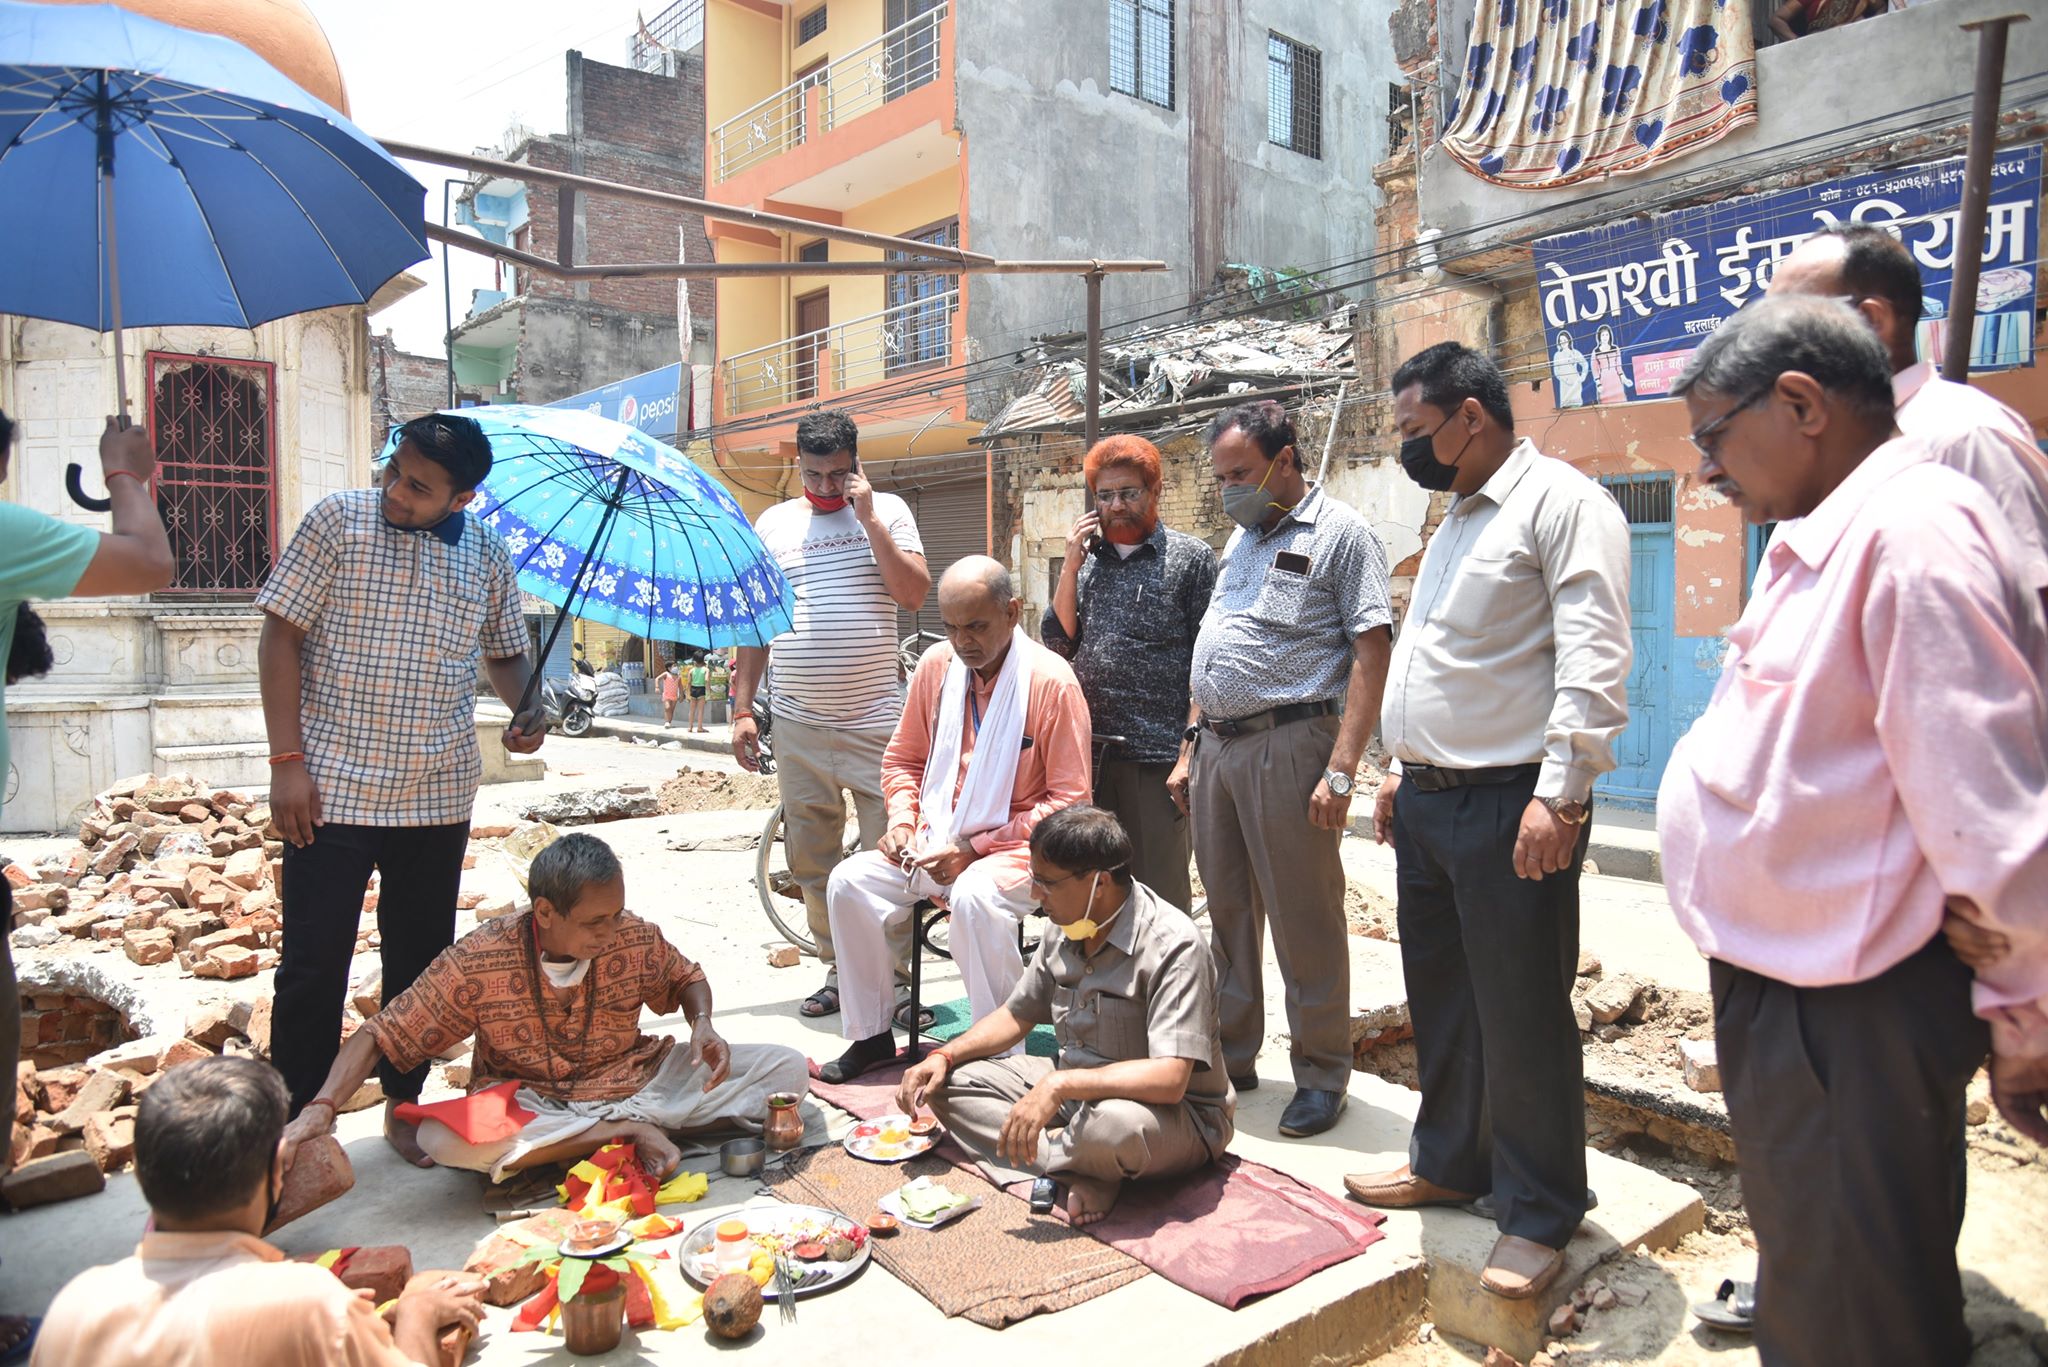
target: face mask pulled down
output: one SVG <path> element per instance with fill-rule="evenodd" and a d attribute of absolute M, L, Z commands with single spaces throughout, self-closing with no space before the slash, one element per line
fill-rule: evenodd
<path fill-rule="evenodd" d="M 1093 938 L 1124 909 L 1120 907 L 1099 923 L 1088 914 L 1060 928 L 1068 940 L 1074 942 L 1085 942 Z M 1087 906 L 1092 910 L 1095 892 L 1103 871 L 1097 871 L 1091 880 Z"/>
<path fill-rule="evenodd" d="M 1448 491 L 1455 482 L 1458 464 L 1466 449 L 1461 447 L 1457 457 L 1447 465 L 1435 458 L 1433 443 L 1434 435 L 1452 420 L 1448 417 L 1429 433 L 1404 440 L 1399 450 L 1399 460 L 1406 474 L 1421 487 L 1432 492 Z M 1472 438 L 1468 433 L 1466 448 Z"/>

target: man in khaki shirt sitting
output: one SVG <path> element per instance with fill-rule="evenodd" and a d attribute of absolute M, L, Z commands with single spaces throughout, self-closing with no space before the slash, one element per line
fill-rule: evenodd
<path fill-rule="evenodd" d="M 1031 839 L 1031 891 L 1059 934 L 1048 933 L 1006 1003 L 905 1073 L 897 1103 L 909 1115 L 927 1101 L 951 1134 L 1004 1183 L 1035 1176 L 1056 1177 L 1068 1187 L 1066 1209 L 1074 1225 L 1094 1224 L 1113 1208 L 1125 1180 L 1172 1178 L 1220 1158 L 1232 1138 L 1235 1097 L 1222 1058 L 1211 958 L 1190 918 L 1130 876 L 1131 841 L 1113 814 L 1081 803 L 1045 817 Z M 1005 1054 L 1042 1022 L 1054 1025 L 1060 1061 Z"/>
<path fill-rule="evenodd" d="M 480 1285 L 432 1284 L 399 1297 L 389 1325 L 368 1301 L 321 1266 L 291 1261 L 259 1237 L 282 1189 L 284 1167 L 279 1150 L 289 1102 L 282 1079 L 268 1064 L 237 1056 L 186 1063 L 168 1071 L 143 1094 L 136 1123 L 136 1175 L 155 1222 L 130 1259 L 82 1272 L 60 1292 L 45 1319 L 31 1359 L 33 1367 L 377 1367 L 439 1363 L 441 1329 L 458 1323 L 476 1329 Z"/>

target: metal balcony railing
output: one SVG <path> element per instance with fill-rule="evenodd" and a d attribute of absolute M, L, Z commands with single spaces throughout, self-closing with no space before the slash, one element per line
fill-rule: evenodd
<path fill-rule="evenodd" d="M 940 74 L 941 48 L 939 29 L 950 7 L 942 4 L 796 81 L 719 126 L 712 134 L 716 178 L 722 181 L 932 82 Z"/>
<path fill-rule="evenodd" d="M 919 367 L 948 363 L 959 291 L 954 289 L 906 301 L 880 312 L 730 356 L 722 361 L 726 416 L 778 407 L 818 397 L 821 393 L 851 390 Z"/>

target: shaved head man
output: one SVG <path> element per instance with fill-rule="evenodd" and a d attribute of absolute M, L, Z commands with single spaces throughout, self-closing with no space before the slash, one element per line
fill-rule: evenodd
<path fill-rule="evenodd" d="M 1923 287 L 1918 263 L 1903 242 L 1881 228 L 1852 224 L 1815 233 L 1776 266 L 1769 289 L 1771 296 L 1810 295 L 1838 298 L 1850 304 L 1877 335 L 1889 358 L 1898 429 L 1923 443 L 1931 458 L 1972 478 L 1991 495 L 2018 542 L 2022 558 L 2013 568 L 2023 585 L 2039 592 L 2048 607 L 2048 466 L 2025 419 L 1980 389 L 1937 377 L 1931 364 L 1918 360 L 1916 348 Z"/>
<path fill-rule="evenodd" d="M 976 555 L 955 563 L 939 580 L 938 600 L 947 640 L 922 656 L 882 767 L 889 828 L 876 850 L 845 859 L 832 874 L 827 896 L 832 935 L 839 957 L 843 1036 L 852 1047 L 820 1070 L 826 1082 L 842 1082 L 894 1057 L 890 990 L 894 946 L 908 936 L 910 909 L 920 900 L 942 901 L 951 912 L 950 945 L 977 1020 L 1005 1004 L 1023 971 L 1017 924 L 1030 903 L 1030 837 L 1040 818 L 1088 797 L 1090 719 L 1079 685 L 1067 663 L 1018 630 L 1020 607 L 1009 570 L 991 558 Z M 921 1023 L 902 1021 L 914 1033 Z"/>

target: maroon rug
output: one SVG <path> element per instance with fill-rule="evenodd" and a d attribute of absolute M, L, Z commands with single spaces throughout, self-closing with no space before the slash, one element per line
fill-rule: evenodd
<path fill-rule="evenodd" d="M 1129 1183 L 1111 1214 L 1086 1231 L 1185 1289 L 1232 1310 L 1255 1297 L 1282 1290 L 1323 1269 L 1358 1255 L 1381 1239 L 1381 1214 L 1322 1192 L 1266 1165 L 1228 1155 L 1210 1168 L 1170 1182 Z M 810 1094 L 865 1120 L 893 1112 L 903 1066 L 899 1061 L 842 1085 L 813 1080 Z M 982 1171 L 957 1143 L 947 1141 L 932 1153 Z"/>

